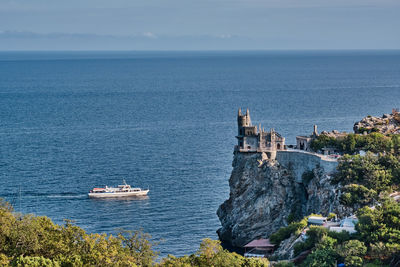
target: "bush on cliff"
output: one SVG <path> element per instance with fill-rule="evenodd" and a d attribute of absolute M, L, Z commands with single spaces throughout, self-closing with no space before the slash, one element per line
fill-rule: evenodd
<path fill-rule="evenodd" d="M 250 258 L 246 258 L 240 255 L 235 253 L 231 253 L 221 247 L 220 241 L 213 240 L 205 238 L 200 245 L 200 249 L 196 253 L 189 256 L 180 257 L 178 258 L 170 255 L 162 260 L 159 266 L 172 267 L 178 266 L 187 267 L 191 266 L 206 267 L 210 266 L 231 267 L 268 267 L 270 262 L 266 259 Z"/>
<path fill-rule="evenodd" d="M 312 249 L 313 248 L 318 244 L 322 247 L 326 247 L 330 246 L 330 242 L 336 243 L 337 241 L 327 236 L 329 231 L 325 228 L 320 226 L 310 226 L 306 234 L 307 238 L 304 242 L 300 242 L 295 244 L 294 249 L 294 255 L 296 256 L 300 254 L 301 252 Z"/>
<path fill-rule="evenodd" d="M 345 186 L 343 190 L 343 194 L 340 197 L 340 203 L 347 206 L 352 206 L 359 205 L 364 206 L 373 203 L 373 200 L 377 198 L 377 192 L 362 185 L 355 184 L 352 184 Z"/>
<path fill-rule="evenodd" d="M 311 149 L 315 151 L 321 151 L 325 147 L 334 148 L 339 151 L 345 154 L 353 154 L 361 150 L 370 151 L 374 153 L 393 152 L 398 154 L 400 150 L 400 136 L 396 135 L 390 135 L 386 136 L 377 132 L 373 132 L 367 135 L 351 134 L 346 135 L 345 137 L 337 138 L 322 134 L 312 141 L 310 145 Z"/>
<path fill-rule="evenodd" d="M 364 189 L 373 190 L 378 194 L 384 191 L 398 187 L 398 183 L 399 177 L 392 175 L 394 174 L 400 174 L 400 160 L 392 155 L 375 155 L 371 153 L 368 153 L 364 156 L 356 155 L 354 156 L 346 155 L 340 158 L 336 174 L 333 180 L 333 183 L 344 185 L 356 184 L 364 186 L 357 188 L 357 192 L 363 194 L 367 193 L 368 197 L 372 197 L 375 193 L 371 191 L 369 193 Z"/>
<path fill-rule="evenodd" d="M 334 261 L 343 262 L 348 266 L 363 266 L 366 260 L 370 261 L 370 266 L 385 266 L 385 264 L 392 266 L 400 266 L 400 205 L 391 199 L 387 199 L 374 208 L 365 207 L 358 210 L 357 215 L 359 221 L 356 226 L 357 234 L 351 235 L 345 232 L 338 233 L 321 230 L 316 231 L 317 228 L 307 232 L 308 237 L 305 242 L 295 246 L 296 255 L 303 250 L 312 248 L 313 252 L 307 257 L 302 266 L 334 266 Z M 331 263 L 327 265 L 322 262 Z"/>
<path fill-rule="evenodd" d="M 300 234 L 300 231 L 306 227 L 307 223 L 308 217 L 304 217 L 301 221 L 297 222 L 293 222 L 288 225 L 288 226 L 280 228 L 280 229 L 269 237 L 270 241 L 271 242 L 276 245 L 279 246 L 282 241 L 288 238 L 293 234 Z"/>

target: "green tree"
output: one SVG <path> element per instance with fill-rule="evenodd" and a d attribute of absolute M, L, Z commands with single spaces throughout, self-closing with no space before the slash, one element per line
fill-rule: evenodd
<path fill-rule="evenodd" d="M 301 266 L 306 267 L 332 267 L 336 266 L 336 262 L 337 256 L 335 250 L 331 249 L 327 248 L 329 249 L 318 249 L 309 254 L 306 259 L 302 264 Z"/>
<path fill-rule="evenodd" d="M 142 266 L 151 266 L 153 262 L 156 258 L 158 254 L 153 250 L 153 246 L 158 244 L 150 241 L 151 237 L 150 235 L 140 230 L 136 231 L 131 231 L 123 230 L 118 234 L 118 238 L 122 241 L 122 243 L 129 251 L 130 255 L 134 258 L 137 265 Z"/>
<path fill-rule="evenodd" d="M 361 266 L 363 265 L 363 261 L 362 257 L 366 254 L 367 250 L 367 248 L 364 244 L 363 242 L 356 240 L 350 240 L 345 242 L 337 248 L 337 251 L 339 255 L 345 259 L 345 262 L 346 266 Z"/>
<path fill-rule="evenodd" d="M 47 259 L 42 256 L 38 257 L 28 256 L 19 256 L 12 262 L 12 266 L 19 267 L 58 267 L 60 266 L 58 262 L 55 262 L 49 259 Z"/>

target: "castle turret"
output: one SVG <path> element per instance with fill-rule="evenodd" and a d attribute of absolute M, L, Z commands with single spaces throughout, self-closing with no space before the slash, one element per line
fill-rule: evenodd
<path fill-rule="evenodd" d="M 237 119 L 238 123 L 238 136 L 242 136 L 245 135 L 244 128 L 245 127 L 251 126 L 251 123 L 249 111 L 248 108 L 245 115 L 242 115 L 241 109 L 238 110 L 238 115 Z"/>
<path fill-rule="evenodd" d="M 319 136 L 318 130 L 317 129 L 317 125 L 314 125 L 313 134 L 311 134 L 315 137 Z"/>
<path fill-rule="evenodd" d="M 251 122 L 249 110 L 248 108 L 246 111 L 246 119 L 247 125 L 245 126 L 251 126 L 252 125 Z"/>

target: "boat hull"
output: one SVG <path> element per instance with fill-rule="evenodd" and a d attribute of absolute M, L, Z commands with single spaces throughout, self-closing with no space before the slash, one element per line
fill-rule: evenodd
<path fill-rule="evenodd" d="M 145 196 L 148 194 L 149 190 L 141 190 L 143 191 L 133 192 L 123 192 L 117 193 L 113 192 L 95 193 L 88 193 L 88 196 L 91 198 L 109 198 L 128 197 L 136 197 Z"/>

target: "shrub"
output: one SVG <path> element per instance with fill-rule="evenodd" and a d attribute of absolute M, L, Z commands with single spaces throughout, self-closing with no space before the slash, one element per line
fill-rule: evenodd
<path fill-rule="evenodd" d="M 352 207 L 353 206 L 358 204 L 362 205 L 366 205 L 372 203 L 373 199 L 377 197 L 377 192 L 362 185 L 355 184 L 351 184 L 346 186 L 345 186 L 343 190 L 344 193 L 341 195 L 340 199 L 340 203 L 344 205 Z"/>
<path fill-rule="evenodd" d="M 328 231 L 328 236 L 336 240 L 340 244 L 346 241 L 350 240 L 351 236 L 351 234 L 350 233 L 346 231 L 338 232 Z"/>
<path fill-rule="evenodd" d="M 276 232 L 269 237 L 270 241 L 278 246 L 284 240 L 288 238 L 293 234 L 300 234 L 300 230 L 305 228 L 307 225 L 307 221 L 308 217 L 304 217 L 301 221 L 297 222 L 293 222 L 288 225 L 287 227 L 283 227 L 281 228 Z"/>
<path fill-rule="evenodd" d="M 302 252 L 310 249 L 314 247 L 314 243 L 313 245 L 312 242 L 307 242 L 307 241 L 305 242 L 299 242 L 295 244 L 293 248 L 294 250 L 294 256 L 296 256 L 300 254 Z"/>
<path fill-rule="evenodd" d="M 275 264 L 274 265 L 273 267 L 294 267 L 295 265 L 294 263 L 287 261 L 281 261 Z"/>
<path fill-rule="evenodd" d="M 307 256 L 306 260 L 301 264 L 301 266 L 308 267 L 331 267 L 335 266 L 337 257 L 335 250 L 331 249 L 317 249 Z"/>
<path fill-rule="evenodd" d="M 19 267 L 26 267 L 24 266 L 31 267 L 58 267 L 60 266 L 58 262 L 53 262 L 52 260 L 44 258 L 43 256 L 38 257 L 28 256 L 19 256 L 12 262 L 12 266 Z"/>
<path fill-rule="evenodd" d="M 174 267 L 178 266 L 182 267 L 199 266 L 241 267 L 268 267 L 269 263 L 268 259 L 246 258 L 242 256 L 235 253 L 231 253 L 221 247 L 220 242 L 215 240 L 208 239 L 204 239 L 200 245 L 198 252 L 189 256 L 180 257 L 176 257 L 169 255 L 160 262 L 157 266 L 162 267 Z"/>

